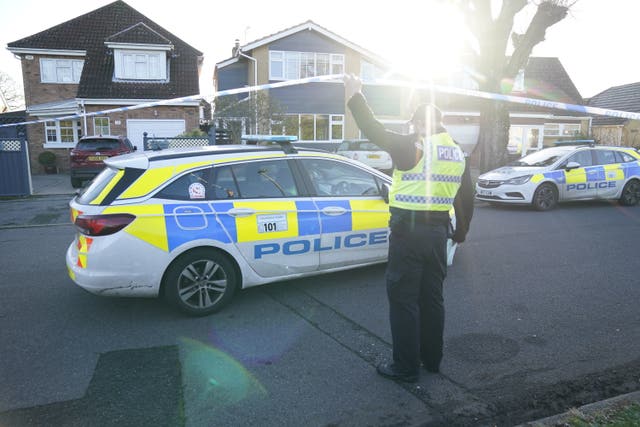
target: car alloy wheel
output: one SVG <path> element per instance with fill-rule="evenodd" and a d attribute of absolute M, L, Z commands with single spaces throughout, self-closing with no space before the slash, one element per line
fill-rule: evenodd
<path fill-rule="evenodd" d="M 191 315 L 198 316 L 210 314 L 219 310 L 231 300 L 238 285 L 237 274 L 232 264 L 224 254 L 214 250 L 196 249 L 178 258 L 167 271 L 165 286 L 165 295 L 170 302 L 184 312 Z"/>
<path fill-rule="evenodd" d="M 628 182 L 623 189 L 620 200 L 620 204 L 627 206 L 634 206 L 640 202 L 640 181 L 634 179 Z"/>
<path fill-rule="evenodd" d="M 546 211 L 554 208 L 558 201 L 558 195 L 556 190 L 551 184 L 545 183 L 538 187 L 535 192 L 533 198 L 533 205 L 536 210 L 541 211 Z"/>

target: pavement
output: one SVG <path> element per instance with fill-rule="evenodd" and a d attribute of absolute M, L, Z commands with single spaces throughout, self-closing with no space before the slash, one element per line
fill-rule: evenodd
<path fill-rule="evenodd" d="M 636 391 L 631 393 L 587 405 L 550 417 L 521 424 L 520 427 L 541 427 L 566 425 L 568 418 L 577 413 L 588 415 L 621 405 L 631 403 L 640 404 L 640 391 Z M 33 193 L 32 198 L 39 198 L 45 196 L 69 196 L 69 199 L 78 191 L 71 186 L 69 174 L 60 173 L 58 174 L 45 174 L 32 176 Z M 17 223 L 12 221 L 11 214 L 11 208 L 7 209 L 2 208 L 3 213 L 0 216 L 0 230 L 4 228 L 11 228 L 15 226 L 23 226 L 24 222 Z M 12 200 L 6 200 L 1 203 L 6 206 L 12 203 Z M 27 221 L 27 225 L 31 224 L 36 226 L 37 222 Z M 66 213 L 59 216 L 66 218 Z M 25 198 L 18 198 L 17 201 L 21 200 L 25 200 Z M 68 223 L 66 219 L 63 221 Z"/>
<path fill-rule="evenodd" d="M 59 173 L 57 174 L 46 174 L 32 175 L 32 180 L 33 196 L 58 195 L 72 195 L 77 191 L 71 185 L 69 173 Z"/>

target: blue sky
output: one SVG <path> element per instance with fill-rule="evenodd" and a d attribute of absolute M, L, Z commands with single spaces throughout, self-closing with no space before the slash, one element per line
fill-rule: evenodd
<path fill-rule="evenodd" d="M 205 54 L 201 89 L 202 93 L 210 93 L 214 63 L 229 58 L 235 38 L 244 43 L 301 23 L 309 19 L 343 37 L 397 64 L 404 70 L 411 66 L 423 71 L 435 59 L 445 63 L 462 35 L 459 26 L 438 0 L 396 0 L 390 6 L 365 6 L 363 2 L 328 0 L 309 2 L 289 0 L 222 2 L 183 0 L 179 2 L 161 3 L 156 0 L 128 0 L 127 3 Z M 546 41 L 535 48 L 534 56 L 558 56 L 583 97 L 590 97 L 610 87 L 640 81 L 633 41 L 640 40 L 640 25 L 636 22 L 640 12 L 640 3 L 636 0 L 577 0 L 569 16 L 548 31 Z M 0 0 L 0 69 L 16 79 L 21 79 L 19 62 L 6 49 L 6 44 L 38 32 L 109 3 L 105 0 L 59 0 L 48 2 L 29 0 Z M 520 14 L 517 24 L 520 28 L 531 14 Z"/>

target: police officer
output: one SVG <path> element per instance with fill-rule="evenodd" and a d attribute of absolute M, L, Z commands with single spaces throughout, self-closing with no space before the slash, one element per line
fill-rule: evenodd
<path fill-rule="evenodd" d="M 344 80 L 347 103 L 359 127 L 366 137 L 391 155 L 394 165 L 393 180 L 390 192 L 390 240 L 386 280 L 393 348 L 393 361 L 378 365 L 377 372 L 384 377 L 405 382 L 415 382 L 419 379 L 420 364 L 429 372 L 439 372 L 442 357 L 444 321 L 443 284 L 447 270 L 447 242 L 450 221 L 449 214 L 451 207 L 455 206 L 456 228 L 451 237 L 456 242 L 464 242 L 473 212 L 473 191 L 469 170 L 462 151 L 441 125 L 441 117 L 438 110 L 426 105 L 418 106 L 411 120 L 414 132 L 407 134 L 400 134 L 386 129 L 374 116 L 361 91 L 362 83 L 357 77 L 346 75 Z M 433 132 L 427 136 L 428 110 L 434 111 Z"/>

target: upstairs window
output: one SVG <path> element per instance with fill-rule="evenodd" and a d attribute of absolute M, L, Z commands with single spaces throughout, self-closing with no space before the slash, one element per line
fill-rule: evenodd
<path fill-rule="evenodd" d="M 289 80 L 317 76 L 326 75 L 330 73 L 341 74 L 344 72 L 344 54 L 338 54 L 318 53 L 310 52 L 280 51 L 269 51 L 269 80 Z"/>
<path fill-rule="evenodd" d="M 128 50 L 115 50 L 114 56 L 115 70 L 115 79 L 122 80 L 167 80 L 167 64 L 165 52 Z"/>
<path fill-rule="evenodd" d="M 57 59 L 40 58 L 41 82 L 44 83 L 62 83 L 75 84 L 79 83 L 83 67 L 84 60 Z"/>

